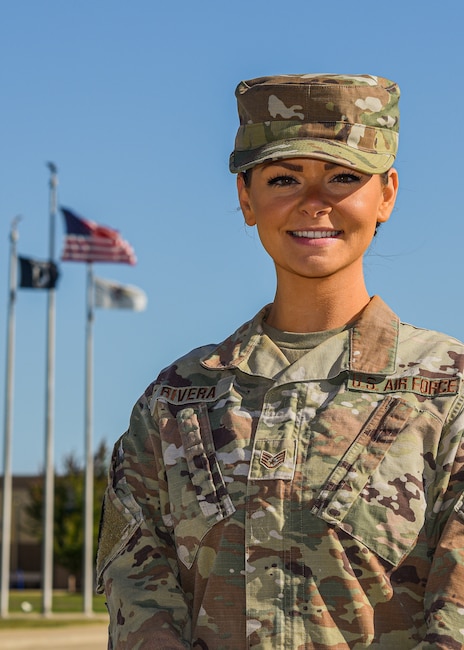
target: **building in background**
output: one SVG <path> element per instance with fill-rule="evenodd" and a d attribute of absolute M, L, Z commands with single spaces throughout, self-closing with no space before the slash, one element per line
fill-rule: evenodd
<path fill-rule="evenodd" d="M 13 494 L 11 530 L 10 579 L 10 587 L 14 589 L 40 589 L 42 581 L 41 565 L 42 559 L 41 541 L 32 531 L 34 527 L 27 509 L 31 502 L 30 493 L 32 486 L 43 481 L 43 476 L 13 476 Z M 53 588 L 58 589 L 67 589 L 74 586 L 69 571 L 55 564 L 53 572 Z M 1 509 L 1 499 L 3 488 L 3 477 L 0 479 L 0 511 Z M 1 518 L 4 514 L 0 512 Z"/>

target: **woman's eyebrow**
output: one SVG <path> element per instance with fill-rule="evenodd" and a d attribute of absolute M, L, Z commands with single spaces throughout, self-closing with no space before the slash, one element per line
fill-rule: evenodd
<path fill-rule="evenodd" d="M 302 165 L 288 162 L 284 160 L 282 161 L 275 160 L 264 164 L 265 167 L 274 166 L 280 166 L 288 169 L 294 171 L 302 172 L 304 168 Z M 328 171 L 339 166 L 335 163 L 326 162 L 324 166 L 324 170 Z"/>
<path fill-rule="evenodd" d="M 278 166 L 286 168 L 293 171 L 303 171 L 303 167 L 302 165 L 290 163 L 286 161 L 270 161 L 269 163 L 265 164 L 266 167 L 273 166 Z"/>

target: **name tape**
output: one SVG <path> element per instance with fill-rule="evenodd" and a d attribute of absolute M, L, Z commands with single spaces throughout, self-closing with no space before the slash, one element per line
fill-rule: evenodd
<path fill-rule="evenodd" d="M 162 401 L 178 405 L 200 402 L 211 402 L 215 401 L 220 397 L 230 392 L 234 379 L 230 377 L 225 377 L 216 384 L 208 386 L 193 386 L 175 387 L 167 385 L 162 385 L 157 387 L 152 396 L 150 402 L 152 409 L 156 400 Z"/>

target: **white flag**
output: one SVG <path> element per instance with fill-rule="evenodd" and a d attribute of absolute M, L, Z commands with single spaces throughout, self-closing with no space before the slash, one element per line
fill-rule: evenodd
<path fill-rule="evenodd" d="M 106 309 L 128 309 L 138 311 L 142 311 L 146 308 L 147 302 L 147 297 L 144 291 L 137 287 L 130 285 L 122 285 L 114 281 L 94 277 L 95 299 L 95 306 Z"/>

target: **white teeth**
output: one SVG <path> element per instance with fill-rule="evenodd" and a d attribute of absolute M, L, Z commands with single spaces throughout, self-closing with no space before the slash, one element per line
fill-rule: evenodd
<path fill-rule="evenodd" d="M 341 231 L 336 231 L 330 230 L 332 231 L 292 231 L 292 235 L 296 237 L 316 239 L 314 238 L 331 238 L 335 237 L 339 235 Z"/>

